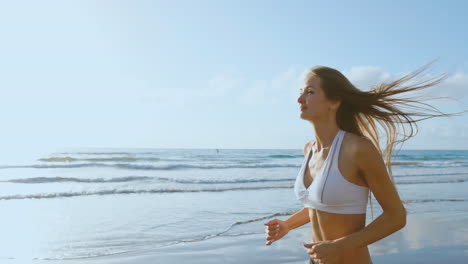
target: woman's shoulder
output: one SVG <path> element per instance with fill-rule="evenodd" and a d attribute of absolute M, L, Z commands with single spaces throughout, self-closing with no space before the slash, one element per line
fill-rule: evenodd
<path fill-rule="evenodd" d="M 346 145 L 347 152 L 353 157 L 356 157 L 359 153 L 368 152 L 373 152 L 377 150 L 377 149 L 372 141 L 367 137 L 352 133 L 348 132 L 347 132 L 344 139 L 343 140 L 344 145 Z"/>
<path fill-rule="evenodd" d="M 363 143 L 365 141 L 370 141 L 367 137 L 363 136 L 351 132 L 347 132 L 346 130 L 345 139 L 349 144 L 356 144 Z"/>

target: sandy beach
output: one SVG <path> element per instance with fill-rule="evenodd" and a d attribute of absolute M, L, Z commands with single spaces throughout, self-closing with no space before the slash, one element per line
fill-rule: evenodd
<path fill-rule="evenodd" d="M 216 237 L 199 242 L 183 243 L 152 250 L 144 250 L 93 258 L 55 261 L 35 261 L 32 263 L 50 263 L 79 264 L 83 263 L 96 264 L 118 264 L 183 263 L 203 264 L 216 263 L 294 263 L 298 264 L 307 263 L 306 251 L 301 246 L 302 241 L 310 241 L 309 226 L 306 225 L 291 232 L 281 240 L 274 243 L 270 246 L 264 246 L 265 234 L 259 234 L 225 237 Z M 468 216 L 464 213 L 450 213 L 450 215 L 443 215 L 439 213 L 422 213 L 415 215 L 408 215 L 407 227 L 369 246 L 374 263 L 381 264 L 405 263 L 412 264 L 423 263 L 427 264 L 444 263 L 461 264 L 468 263 Z"/>

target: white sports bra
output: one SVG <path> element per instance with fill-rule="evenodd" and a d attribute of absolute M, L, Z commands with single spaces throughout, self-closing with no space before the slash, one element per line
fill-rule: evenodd
<path fill-rule="evenodd" d="M 306 164 L 312 152 L 312 147 L 302 164 L 301 168 L 296 179 L 294 187 L 296 198 L 304 204 L 304 207 L 313 208 L 323 211 L 342 214 L 355 214 L 366 213 L 369 192 L 369 188 L 352 183 L 343 177 L 338 167 L 338 158 L 344 136 L 346 132 L 341 129 L 336 134 L 321 170 L 317 174 L 309 187 L 305 187 L 304 179 L 306 168 Z"/>

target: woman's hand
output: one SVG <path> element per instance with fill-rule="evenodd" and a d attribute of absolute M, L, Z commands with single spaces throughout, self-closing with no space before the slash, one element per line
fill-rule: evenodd
<path fill-rule="evenodd" d="M 265 231 L 267 234 L 266 241 L 267 239 L 266 245 L 270 245 L 274 242 L 280 239 L 284 236 L 289 232 L 289 227 L 286 223 L 286 222 L 281 220 L 275 219 L 272 220 L 264 224 L 266 226 Z"/>
<path fill-rule="evenodd" d="M 309 244 L 304 243 L 304 247 L 308 248 L 307 252 L 314 261 L 321 264 L 331 264 L 340 263 L 342 254 L 343 254 L 343 250 L 341 246 L 339 246 L 336 242 L 327 240 L 325 241 L 321 241 Z"/>

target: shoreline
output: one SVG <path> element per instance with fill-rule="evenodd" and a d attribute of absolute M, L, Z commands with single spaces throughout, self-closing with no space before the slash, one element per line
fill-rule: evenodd
<path fill-rule="evenodd" d="M 302 241 L 311 241 L 308 224 L 291 231 L 285 237 L 269 246 L 265 246 L 265 233 L 234 236 L 220 236 L 197 242 L 185 242 L 154 249 L 149 249 L 120 253 L 104 256 L 79 259 L 59 260 L 31 260 L 31 263 L 50 263 L 79 264 L 83 263 L 98 264 L 128 263 L 137 264 L 162 263 L 242 263 L 285 263 L 308 264 L 308 256 L 305 249 L 302 245 Z M 461 263 L 468 263 L 468 215 L 463 212 L 453 212 L 449 215 L 443 215 L 439 212 L 429 212 L 431 213 L 409 214 L 407 220 L 407 225 L 402 229 L 368 246 L 374 264 L 407 263 Z M 5 260 L 5 263 L 26 263 L 22 260 L 10 260 Z M 259 229 L 263 230 L 263 222 L 259 222 Z M 288 217 L 280 217 L 284 219 Z"/>

